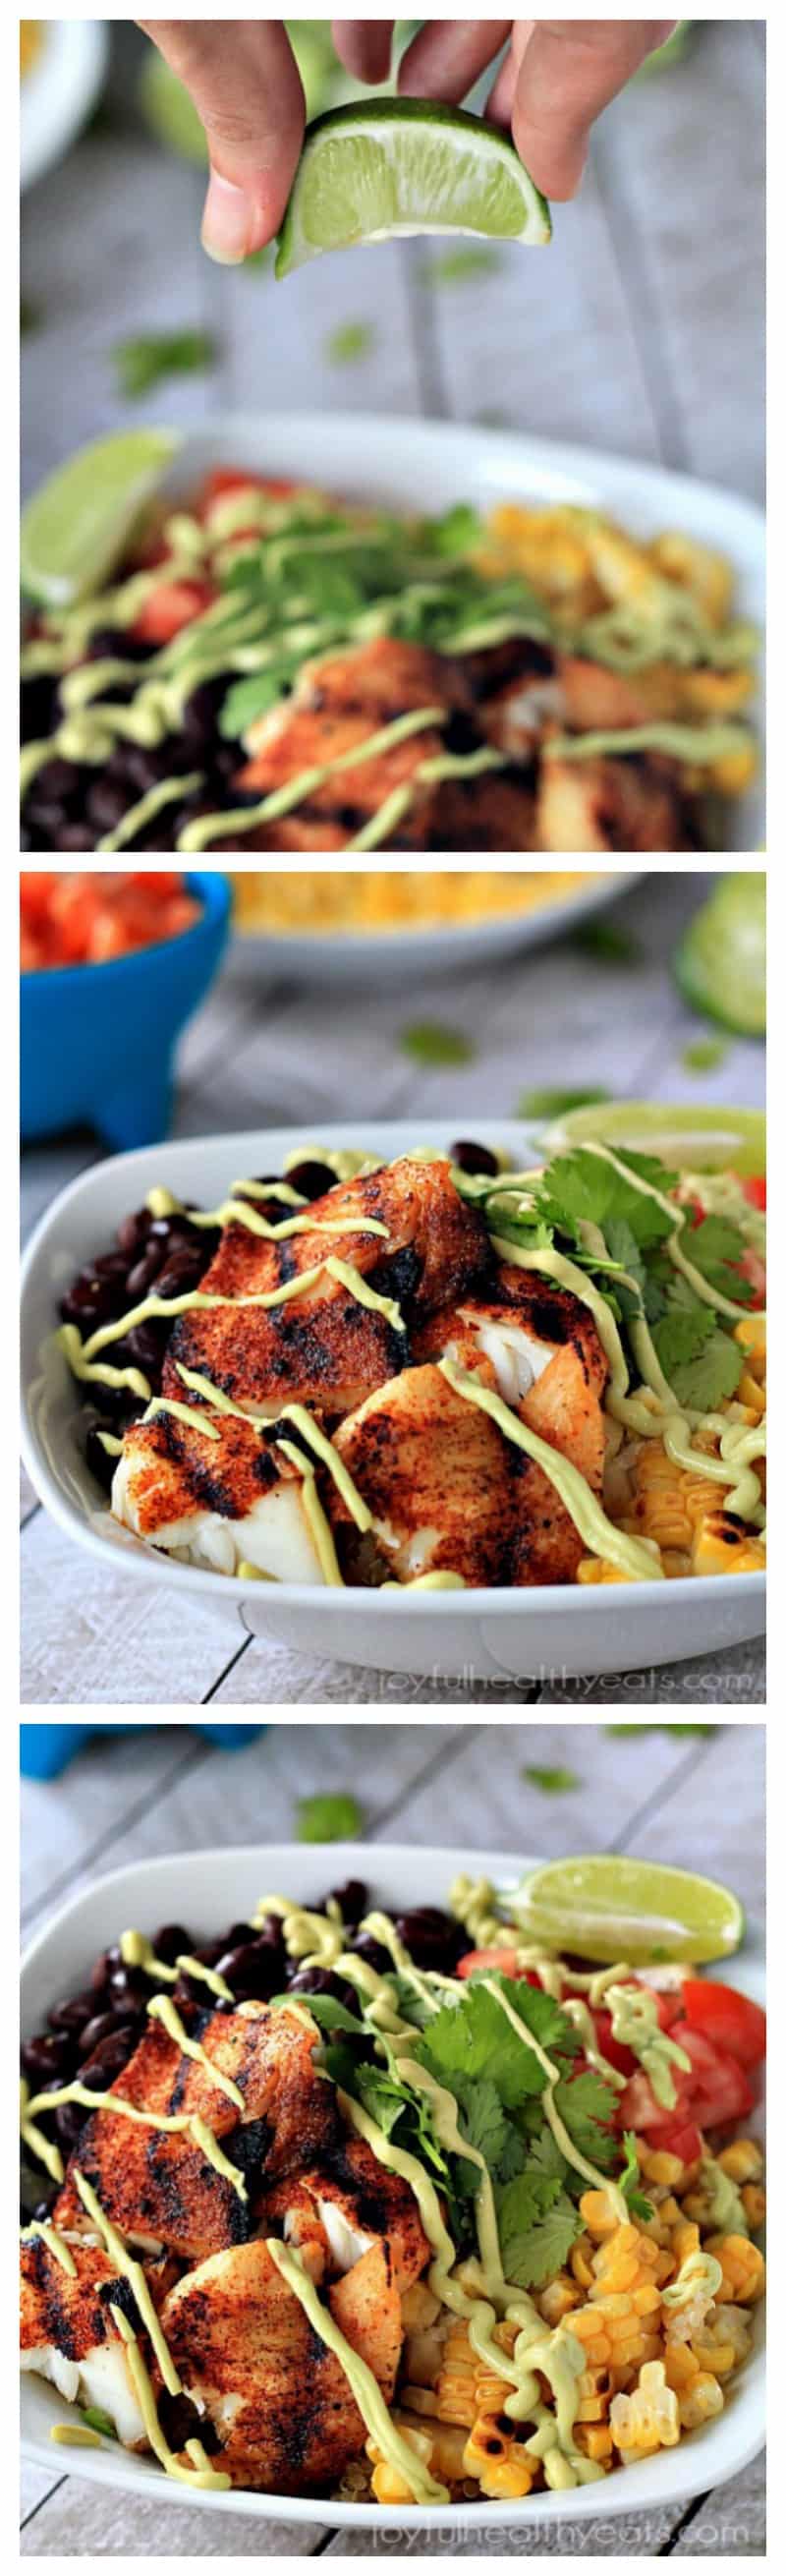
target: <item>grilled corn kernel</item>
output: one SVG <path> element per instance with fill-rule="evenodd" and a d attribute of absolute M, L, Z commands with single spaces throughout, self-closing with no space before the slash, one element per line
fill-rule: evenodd
<path fill-rule="evenodd" d="M 765 2279 L 765 2268 L 762 2253 L 749 2239 L 733 2234 L 714 2236 L 706 2240 L 705 2250 L 715 2256 L 721 2266 L 722 2278 L 717 2297 L 724 2302 L 754 2304 L 763 2294 Z"/>
<path fill-rule="evenodd" d="M 762 2226 L 766 2213 L 766 2195 L 760 2184 L 747 2183 L 742 2186 L 741 2196 L 746 2218 L 753 2233 Z"/>
<path fill-rule="evenodd" d="M 563 2271 L 538 2295 L 536 2303 L 540 2314 L 549 2326 L 556 2327 L 565 2315 L 571 2312 L 578 2303 L 581 2295 L 578 2285 Z"/>
<path fill-rule="evenodd" d="M 679 2417 L 681 2428 L 691 2430 L 722 2412 L 724 2402 L 723 2391 L 717 2378 L 709 2371 L 700 2370 L 692 2385 L 679 2399 Z"/>
<path fill-rule="evenodd" d="M 719 2153 L 717 2161 L 723 2171 L 734 2181 L 741 2184 L 760 2180 L 763 2170 L 763 2153 L 757 2141 L 743 2138 L 734 2141 Z"/>
<path fill-rule="evenodd" d="M 604 2240 L 615 2233 L 618 2225 L 617 2216 L 609 2196 L 604 2190 L 590 2189 L 582 2194 L 579 2204 L 580 2212 L 588 2232 L 596 2242 Z"/>

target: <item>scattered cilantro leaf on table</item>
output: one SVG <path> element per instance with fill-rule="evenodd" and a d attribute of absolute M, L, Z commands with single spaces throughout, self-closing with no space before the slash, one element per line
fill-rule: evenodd
<path fill-rule="evenodd" d="M 591 1088 L 535 1088 L 522 1092 L 513 1114 L 518 1117 L 535 1119 L 556 1117 L 580 1107 L 602 1103 L 611 1097 L 605 1088 L 598 1086 Z"/>
<path fill-rule="evenodd" d="M 130 399 L 137 399 L 166 376 L 209 369 L 216 361 L 216 343 L 210 334 L 196 330 L 188 330 L 177 333 L 147 334 L 116 344 L 112 351 L 120 392 Z"/>
<path fill-rule="evenodd" d="M 426 264 L 425 275 L 428 283 L 440 287 L 445 285 L 462 284 L 478 276 L 496 271 L 501 264 L 499 253 L 492 248 L 468 247 L 452 249 L 431 258 Z"/>
<path fill-rule="evenodd" d="M 401 1031 L 399 1043 L 403 1050 L 424 1067 L 458 1066 L 470 1062 L 475 1052 L 473 1044 L 463 1032 L 435 1022 L 414 1023 Z"/>
<path fill-rule="evenodd" d="M 642 954 L 641 945 L 633 933 L 610 921 L 601 919 L 590 921 L 576 929 L 571 937 L 571 944 L 585 954 L 611 964 L 626 966 L 638 963 Z"/>
<path fill-rule="evenodd" d="M 716 1069 L 724 1062 L 728 1052 L 727 1043 L 723 1040 L 708 1037 L 691 1042 L 682 1050 L 680 1061 L 686 1071 L 699 1073 Z"/>
<path fill-rule="evenodd" d="M 363 1820 L 362 1812 L 354 1795 L 346 1792 L 327 1792 L 301 1797 L 297 1803 L 297 1824 L 298 1840 L 305 1842 L 355 1840 L 361 1831 Z"/>
<path fill-rule="evenodd" d="M 569 1792 L 580 1785 L 579 1776 L 568 1768 L 531 1765 L 524 1768 L 522 1776 L 545 1794 L 561 1794 Z"/>
<path fill-rule="evenodd" d="M 377 337 L 374 328 L 369 322 L 359 321 L 350 321 L 338 326 L 328 333 L 323 344 L 324 357 L 329 365 L 340 365 L 358 363 L 371 354 Z"/>

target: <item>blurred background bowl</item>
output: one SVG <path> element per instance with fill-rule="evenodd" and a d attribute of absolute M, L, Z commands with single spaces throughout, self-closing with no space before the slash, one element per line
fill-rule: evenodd
<path fill-rule="evenodd" d="M 21 82 L 20 145 L 20 180 L 23 189 L 35 182 L 59 161 L 85 125 L 104 85 L 109 55 L 108 29 L 101 19 L 58 20 L 42 22 L 23 22 L 28 34 L 29 57 Z M 23 42 L 23 63 L 27 50 Z"/>
<path fill-rule="evenodd" d="M 153 1142 L 166 1134 L 170 1121 L 175 1044 L 216 975 L 227 937 L 230 906 L 229 882 L 219 871 L 187 874 L 186 889 L 200 901 L 200 915 L 191 927 L 173 937 L 103 962 L 33 970 L 21 976 L 21 1128 L 26 1142 L 86 1123 L 95 1128 L 111 1148 L 120 1150 Z"/>

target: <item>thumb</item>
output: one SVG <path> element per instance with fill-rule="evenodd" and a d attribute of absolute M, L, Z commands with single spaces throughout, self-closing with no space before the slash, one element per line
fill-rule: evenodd
<path fill-rule="evenodd" d="M 202 226 L 203 246 L 211 257 L 225 264 L 237 263 L 269 241 L 280 225 L 300 152 L 304 126 L 304 102 L 298 71 L 281 21 L 138 21 L 189 93 L 205 129 L 210 163 L 210 176 Z"/>

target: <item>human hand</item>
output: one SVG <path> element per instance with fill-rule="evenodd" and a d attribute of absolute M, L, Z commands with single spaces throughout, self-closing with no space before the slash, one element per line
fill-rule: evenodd
<path fill-rule="evenodd" d="M 593 121 L 673 29 L 677 21 L 573 20 L 551 21 L 433 21 L 418 34 L 405 52 L 398 73 L 398 93 L 458 105 L 505 44 L 508 48 L 485 110 L 491 121 L 510 127 L 521 160 L 543 193 L 556 200 L 572 198 L 581 180 Z M 345 68 L 363 81 L 378 82 L 387 76 L 394 21 L 333 22 L 334 41 Z"/>
<path fill-rule="evenodd" d="M 257 21 L 138 21 L 189 93 L 205 129 L 211 173 L 202 223 L 202 244 L 213 260 L 234 265 L 269 242 L 281 223 L 302 144 L 305 116 L 303 92 L 294 57 L 281 20 Z"/>

